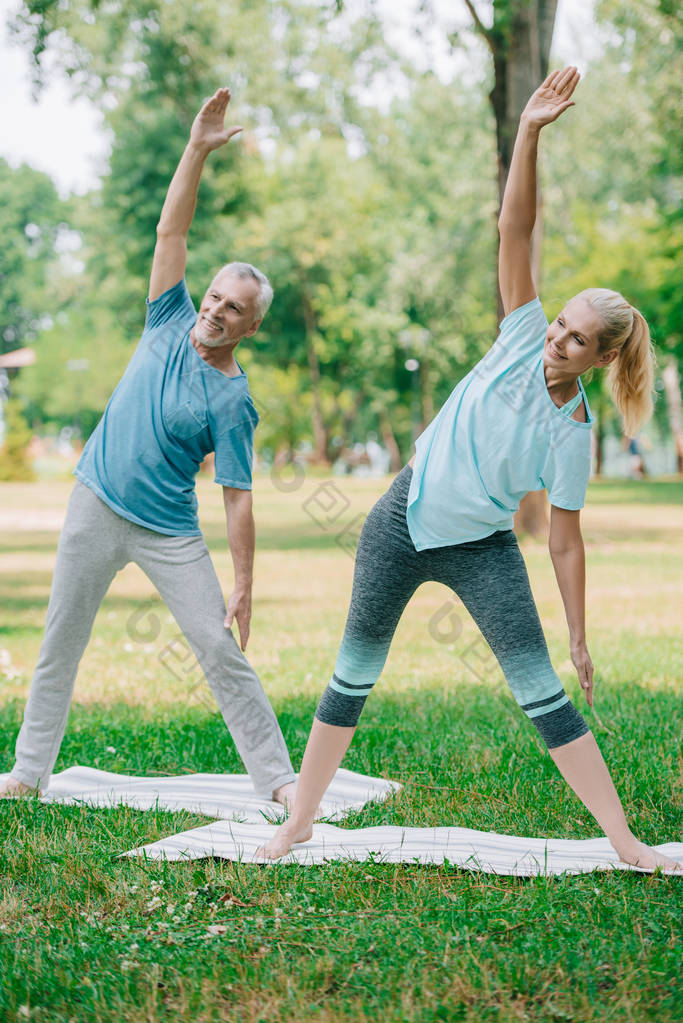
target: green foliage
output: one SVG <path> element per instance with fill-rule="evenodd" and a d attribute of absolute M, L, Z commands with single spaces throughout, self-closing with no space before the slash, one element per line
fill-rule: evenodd
<path fill-rule="evenodd" d="M 17 378 L 13 389 L 23 400 L 32 419 L 61 426 L 77 424 L 86 438 L 95 427 L 114 387 L 120 378 L 134 349 L 134 342 L 129 339 L 108 305 L 99 299 L 93 287 L 88 294 L 72 295 L 65 309 L 58 313 L 52 327 L 42 332 L 35 345 L 37 358 L 34 364 L 23 369 Z M 144 317 L 144 304 L 140 302 L 137 312 L 138 320 Z"/>
<path fill-rule="evenodd" d="M 55 260 L 55 244 L 58 232 L 65 218 L 65 206 L 59 200 L 53 183 L 49 176 L 24 165 L 12 169 L 5 159 L 0 158 L 0 234 L 2 241 L 0 252 L 0 353 L 28 344 L 37 337 L 46 308 L 46 291 L 51 263 Z"/>
<path fill-rule="evenodd" d="M 255 358 L 250 351 L 237 351 L 240 362 L 249 376 L 250 391 L 259 413 L 259 425 L 256 434 L 257 451 L 270 462 L 277 458 L 289 460 L 302 443 L 308 440 L 310 429 L 310 394 L 306 392 L 304 374 L 300 368 L 293 364 L 285 369 L 270 365 L 263 359 Z"/>
<path fill-rule="evenodd" d="M 436 1023 L 440 1020 L 611 1023 L 678 1023 L 681 990 L 679 941 L 683 879 L 613 872 L 535 879 L 488 875 L 449 865 L 330 862 L 318 867 L 260 866 L 211 859 L 170 862 L 120 857 L 119 853 L 210 822 L 193 813 L 47 804 L 1 801 L 0 1019 L 100 1023 L 180 1021 L 375 1023 Z M 404 615 L 382 678 L 368 703 L 343 766 L 359 772 L 398 779 L 404 787 L 396 797 L 351 815 L 348 827 L 451 825 L 501 833 L 584 839 L 598 836 L 599 828 L 565 783 L 499 676 L 476 680 L 457 655 L 476 638 L 468 619 L 456 650 L 434 640 L 427 623 L 448 593 L 422 586 Z M 585 517 L 590 586 L 590 647 L 597 671 L 596 706 L 600 722 L 586 711 L 637 835 L 647 842 L 679 841 L 682 795 L 678 753 L 682 667 L 676 603 L 683 552 L 678 540 L 683 482 L 622 482 L 590 485 Z M 82 764 L 122 774 L 240 773 L 244 769 L 219 713 L 194 697 L 195 669 L 177 680 L 158 655 L 177 630 L 170 622 L 154 643 L 127 643 L 126 622 L 153 591 L 141 573 L 132 572 L 106 598 L 80 669 L 76 696 L 56 770 Z M 301 505 L 318 484 L 312 478 L 288 494 L 263 478 L 255 483 L 259 544 L 252 636 L 248 650 L 274 706 L 296 768 L 301 762 L 314 710 L 334 660 L 351 582 L 351 559 Z M 13 537 L 0 578 L 1 644 L 12 660 L 0 662 L 0 771 L 10 771 L 30 675 L 39 652 L 57 533 L 24 531 Z M 524 550 L 554 664 L 574 700 L 579 688 L 569 660 L 563 610 L 546 548 L 530 543 Z M 226 579 L 225 518 L 219 486 L 199 481 L 202 525 L 220 577 Z M 47 506 L 51 515 L 65 507 L 70 483 L 0 491 L 0 505 L 17 516 Z M 387 481 L 339 480 L 351 504 L 342 524 L 370 507 Z M 153 612 L 164 623 L 163 604 Z"/>
<path fill-rule="evenodd" d="M 5 403 L 2 410 L 5 426 L 4 440 L 0 449 L 0 481 L 24 481 L 33 479 L 34 475 L 27 454 L 27 449 L 32 437 L 32 432 L 22 413 L 21 404 L 17 398 L 10 398 Z"/>
<path fill-rule="evenodd" d="M 606 37 L 604 53 L 592 63 L 576 94 L 577 107 L 570 112 L 562 131 L 554 132 L 543 142 L 548 155 L 544 168 L 547 219 L 546 226 L 545 277 L 564 299 L 587 285 L 619 289 L 648 318 L 658 349 L 683 357 L 683 297 L 678 283 L 683 237 L 680 201 L 683 183 L 680 147 L 675 143 L 682 123 L 676 76 L 681 46 L 678 16 L 656 0 L 635 5 L 619 0 L 603 0 L 596 9 Z"/>
<path fill-rule="evenodd" d="M 216 268 L 233 257 L 259 264 L 275 285 L 275 302 L 249 349 L 277 409 L 256 437 L 265 452 L 286 451 L 321 431 L 326 455 L 371 433 L 393 433 L 405 457 L 411 449 L 415 413 L 424 424 L 495 337 L 496 176 L 495 127 L 479 66 L 468 84 L 417 72 L 390 48 L 372 4 L 357 13 L 340 4 L 299 0 L 200 0 L 190 6 L 149 0 L 78 0 L 65 6 L 49 0 L 30 0 L 17 18 L 19 37 L 40 59 L 47 45 L 54 67 L 67 72 L 74 89 L 102 104 L 112 139 L 111 159 L 100 189 L 73 204 L 87 270 L 70 289 L 81 298 L 69 311 L 70 339 L 62 322 L 44 341 L 40 365 L 21 372 L 21 392 L 31 399 L 31 413 L 61 421 L 76 417 L 89 432 L 139 335 L 158 214 L 198 105 L 219 83 L 228 82 L 235 94 L 228 118 L 247 127 L 242 137 L 207 162 L 189 242 L 188 283 L 198 299 Z M 680 151 L 675 143 L 680 114 L 675 78 L 681 35 L 672 5 L 654 0 L 633 6 L 624 0 L 602 0 L 597 9 L 604 46 L 580 84 L 576 109 L 544 135 L 541 149 L 545 228 L 542 296 L 550 311 L 583 286 L 602 284 L 622 290 L 648 317 L 659 349 L 683 358 L 681 294 L 677 276 L 681 250 Z M 94 349 L 98 357 L 79 399 L 78 378 L 59 369 L 59 349 L 87 357 Z M 606 423 L 611 410 L 597 374 L 590 386 L 590 398 Z M 508 31 L 513 4 L 495 4 L 496 25 Z M 418 358 L 417 389 L 404 363 Z M 297 407 L 286 412 L 287 395 L 298 395 Z"/>

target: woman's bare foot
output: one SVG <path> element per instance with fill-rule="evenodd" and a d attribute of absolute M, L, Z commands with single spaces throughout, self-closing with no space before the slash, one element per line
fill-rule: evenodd
<path fill-rule="evenodd" d="M 669 870 L 683 871 L 683 863 L 658 852 L 652 848 L 634 838 L 628 844 L 621 846 L 616 850 L 621 860 L 634 866 L 649 870 L 653 870 L 658 867 Z"/>
<path fill-rule="evenodd" d="M 278 828 L 273 837 L 256 851 L 256 856 L 265 859 L 277 859 L 288 853 L 293 845 L 299 843 L 307 841 L 312 837 L 313 831 L 312 822 L 298 823 L 291 818 Z"/>
<path fill-rule="evenodd" d="M 36 795 L 40 798 L 43 793 L 34 787 L 33 788 L 10 776 L 4 784 L 0 788 L 0 798 L 14 798 L 26 795 Z"/>

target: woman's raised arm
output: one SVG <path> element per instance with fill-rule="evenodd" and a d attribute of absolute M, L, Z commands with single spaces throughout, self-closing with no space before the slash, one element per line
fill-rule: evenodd
<path fill-rule="evenodd" d="M 521 116 L 498 223 L 500 238 L 499 261 L 499 283 L 504 310 L 506 315 L 535 297 L 536 293 L 531 270 L 531 238 L 536 216 L 536 170 L 538 139 L 541 128 L 555 120 L 570 106 L 574 105 L 571 97 L 580 77 L 575 67 L 569 67 L 561 71 L 552 72 L 530 98 Z"/>

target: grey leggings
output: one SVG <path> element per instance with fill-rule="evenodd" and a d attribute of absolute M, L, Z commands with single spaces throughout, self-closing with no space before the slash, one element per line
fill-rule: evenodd
<path fill-rule="evenodd" d="M 334 673 L 315 714 L 321 722 L 339 726 L 355 726 L 366 699 L 383 668 L 398 621 L 413 593 L 422 582 L 439 581 L 454 591 L 463 602 L 497 658 L 518 704 L 532 721 L 549 748 L 559 747 L 588 732 L 588 727 L 567 696 L 551 664 L 524 563 L 513 531 L 500 531 L 482 540 L 417 552 L 411 540 L 406 521 L 406 504 L 413 469 L 406 465 L 368 515 L 361 534 L 356 557 L 351 603 Z"/>
<path fill-rule="evenodd" d="M 16 747 L 16 763 L 11 775 L 30 786 L 46 788 L 64 735 L 78 665 L 87 644 L 97 610 L 116 572 L 133 560 L 144 570 L 174 615 L 212 689 L 221 712 L 257 792 L 268 799 L 277 787 L 295 779 L 286 745 L 274 713 L 257 676 L 245 658 L 231 632 L 224 627 L 225 607 L 222 591 L 202 536 L 172 536 L 154 532 L 122 518 L 78 480 L 70 497 L 65 524 L 60 537 L 42 645 Z"/>

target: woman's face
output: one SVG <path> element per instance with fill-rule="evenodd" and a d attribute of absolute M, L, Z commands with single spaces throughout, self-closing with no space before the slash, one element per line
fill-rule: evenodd
<path fill-rule="evenodd" d="M 607 365 L 615 357 L 616 353 L 599 353 L 598 335 L 603 326 L 602 318 L 585 299 L 577 296 L 569 300 L 553 322 L 548 326 L 543 356 L 544 367 L 559 370 L 563 375 L 577 377 L 592 367 Z"/>

